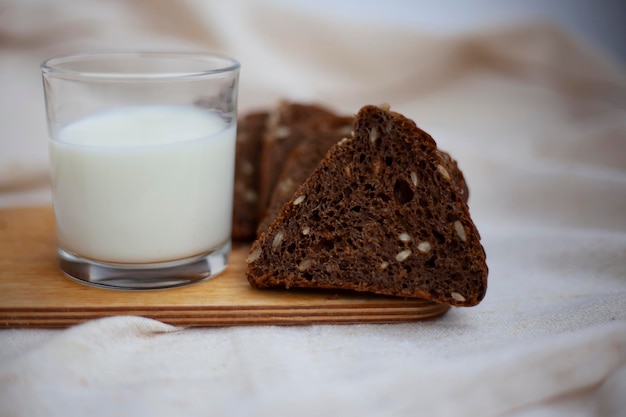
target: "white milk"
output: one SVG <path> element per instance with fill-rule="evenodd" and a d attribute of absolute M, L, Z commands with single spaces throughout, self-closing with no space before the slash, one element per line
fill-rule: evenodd
<path fill-rule="evenodd" d="M 58 243 L 65 251 L 90 259 L 116 263 L 148 263 L 175 260 L 203 254 L 229 241 L 231 226 L 236 125 L 229 126 L 219 117 L 202 109 L 189 106 L 147 106 L 124 108 L 102 113 L 75 122 L 60 130 L 57 140 L 50 141 L 50 149 Z"/>

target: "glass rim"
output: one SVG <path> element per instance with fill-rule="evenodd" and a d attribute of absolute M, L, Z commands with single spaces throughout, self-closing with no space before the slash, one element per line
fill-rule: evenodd
<path fill-rule="evenodd" d="M 191 52 L 164 52 L 146 51 L 126 52 L 120 51 L 118 52 L 102 52 L 80 53 L 54 57 L 45 60 L 41 65 L 41 69 L 44 74 L 62 78 L 75 79 L 80 79 L 126 81 L 148 81 L 203 78 L 238 71 L 240 67 L 240 63 L 231 57 L 215 53 Z M 142 59 L 149 58 L 181 60 L 183 59 L 210 64 L 211 62 L 222 61 L 221 65 L 213 66 L 207 65 L 207 69 L 186 71 L 150 72 L 139 72 L 128 73 L 112 71 L 102 71 L 78 70 L 63 68 L 64 64 L 83 61 L 90 61 L 108 58 Z"/>

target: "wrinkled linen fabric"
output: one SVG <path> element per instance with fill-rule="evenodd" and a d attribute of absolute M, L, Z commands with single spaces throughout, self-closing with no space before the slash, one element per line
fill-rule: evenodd
<path fill-rule="evenodd" d="M 490 268 L 488 296 L 476 308 L 454 309 L 432 321 L 386 325 L 318 325 L 283 327 L 177 328 L 143 317 L 112 317 L 61 330 L 8 329 L 0 331 L 0 416 L 212 415 L 301 416 L 353 415 L 370 416 L 622 416 L 626 409 L 626 120 L 626 76 L 621 68 L 558 28 L 542 23 L 478 31 L 455 36 L 436 36 L 409 29 L 351 20 L 344 16 L 307 15 L 287 6 L 251 1 L 18 2 L 4 1 L 0 22 L 0 207 L 50 204 L 45 117 L 39 65 L 47 57 L 86 50 L 121 49 L 205 50 L 230 54 L 241 61 L 240 112 L 273 105 L 281 98 L 319 102 L 349 115 L 365 104 L 389 103 L 393 109 L 413 119 L 458 160 L 470 187 L 470 210 L 482 236 Z"/>

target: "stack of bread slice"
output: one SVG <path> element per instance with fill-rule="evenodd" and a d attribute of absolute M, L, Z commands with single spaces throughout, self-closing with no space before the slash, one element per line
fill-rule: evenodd
<path fill-rule="evenodd" d="M 355 116 L 345 117 L 317 105 L 283 102 L 276 109 L 244 117 L 239 122 L 233 236 L 237 240 L 254 239 L 247 260 L 247 278 L 254 288 L 317 288 L 352 290 L 403 297 L 414 297 L 457 306 L 477 305 L 486 293 L 488 272 L 485 253 L 468 208 L 468 187 L 456 162 L 450 155 L 438 149 L 434 140 L 411 120 L 383 106 L 364 106 Z"/>

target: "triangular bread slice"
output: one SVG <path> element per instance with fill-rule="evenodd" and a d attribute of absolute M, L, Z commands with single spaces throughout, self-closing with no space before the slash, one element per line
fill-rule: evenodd
<path fill-rule="evenodd" d="M 415 297 L 458 306 L 478 305 L 486 293 L 488 268 L 478 232 L 471 218 L 463 196 L 448 169 L 449 164 L 437 149 L 435 141 L 406 117 L 385 108 L 366 106 L 355 117 L 354 136 L 342 140 L 332 147 L 314 171 L 285 205 L 268 229 L 253 243 L 247 261 L 247 278 L 253 287 L 348 289 L 404 297 Z"/>

